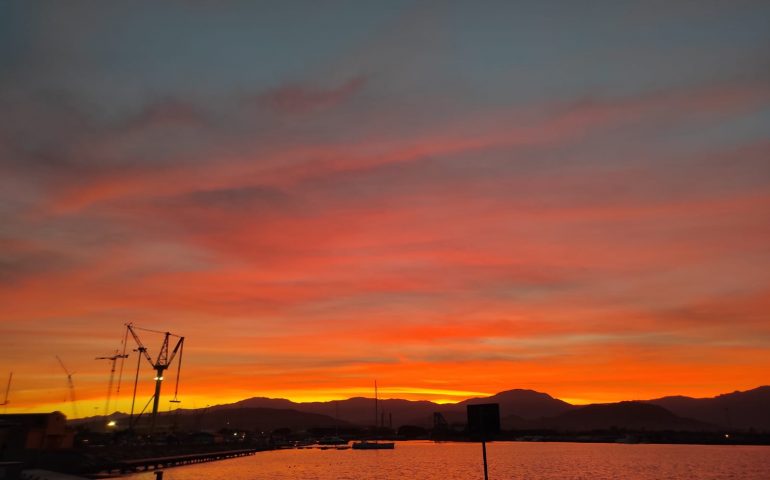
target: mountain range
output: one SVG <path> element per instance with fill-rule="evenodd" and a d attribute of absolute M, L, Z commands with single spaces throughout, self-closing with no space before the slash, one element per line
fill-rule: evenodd
<path fill-rule="evenodd" d="M 374 399 L 358 397 L 338 401 L 297 403 L 284 399 L 253 397 L 234 403 L 193 410 L 180 409 L 175 413 L 162 415 L 167 419 L 173 415 L 180 428 L 199 429 L 239 428 L 264 430 L 285 427 L 295 429 L 315 427 L 366 427 L 378 423 L 396 428 L 403 425 L 413 425 L 426 428 L 433 427 L 434 413 L 440 413 L 449 424 L 459 427 L 465 423 L 467 404 L 496 403 L 500 405 L 501 425 L 503 429 L 529 430 L 544 429 L 563 431 L 583 431 L 616 428 L 635 430 L 672 430 L 687 431 L 742 430 L 770 431 L 770 385 L 751 390 L 720 395 L 712 398 L 696 398 L 677 396 L 648 400 L 586 405 L 574 405 L 541 392 L 519 389 L 504 391 L 489 397 L 473 398 L 454 404 L 438 404 L 427 401 L 412 401 L 400 399 L 385 399 L 378 402 L 379 418 L 375 419 Z M 74 423 L 85 423 L 90 419 L 83 419 Z M 124 416 L 116 412 L 111 418 Z"/>

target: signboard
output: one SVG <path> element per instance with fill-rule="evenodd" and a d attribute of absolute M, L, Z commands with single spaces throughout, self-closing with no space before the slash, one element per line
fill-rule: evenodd
<path fill-rule="evenodd" d="M 494 403 L 486 404 L 467 405 L 467 419 L 469 432 L 473 434 L 490 435 L 500 433 L 500 421 L 499 404 Z"/>

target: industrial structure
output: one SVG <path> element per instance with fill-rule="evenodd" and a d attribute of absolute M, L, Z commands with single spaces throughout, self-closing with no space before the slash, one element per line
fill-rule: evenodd
<path fill-rule="evenodd" d="M 56 354 L 56 359 L 66 374 L 69 392 L 69 399 L 73 412 L 73 418 L 78 418 L 76 402 L 74 384 L 72 379 L 73 373 L 70 372 L 64 364 L 60 357 Z"/>
<path fill-rule="evenodd" d="M 106 418 L 110 414 L 109 410 L 112 392 L 114 381 L 114 376 L 116 369 L 116 363 L 118 359 L 124 359 L 129 356 L 126 354 L 118 354 L 117 351 L 114 355 L 102 357 L 96 357 L 96 360 L 109 360 L 111 363 L 110 377 L 109 381 L 107 394 L 105 403 L 104 414 Z"/>
<path fill-rule="evenodd" d="M 13 372 L 10 372 L 7 384 L 3 403 L 1 404 L 4 408 L 4 412 L 7 408 L 7 406 L 9 402 L 9 396 L 11 383 L 13 375 Z"/>
<path fill-rule="evenodd" d="M 144 357 L 155 371 L 155 388 L 153 396 L 149 399 L 153 402 L 150 433 L 154 432 L 155 425 L 158 411 L 162 382 L 164 378 L 164 373 L 172 364 L 178 353 L 176 382 L 173 402 L 178 403 L 178 392 L 182 361 L 184 341 L 184 337 L 170 333 L 138 327 L 132 324 L 126 324 L 127 334 L 131 334 L 137 346 L 136 350 L 140 357 Z M 163 340 L 157 357 L 154 361 L 136 331 L 144 331 L 163 335 Z M 139 370 L 141 360 L 138 358 L 130 420 L 130 428 L 134 428 L 135 420 L 133 416 Z M 171 336 L 177 339 L 175 346 L 169 351 L 169 343 Z M 143 413 L 149 403 L 148 403 L 139 415 Z"/>

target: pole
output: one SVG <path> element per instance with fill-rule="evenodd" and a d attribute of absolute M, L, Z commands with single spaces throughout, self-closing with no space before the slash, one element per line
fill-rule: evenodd
<path fill-rule="evenodd" d="M 104 412 L 105 417 L 109 417 L 109 409 L 113 385 L 116 362 L 117 357 L 112 357 L 111 360 L 112 364 L 111 367 L 110 378 L 108 386 L 108 391 L 105 403 Z"/>
<path fill-rule="evenodd" d="M 487 459 L 486 446 L 486 442 L 484 437 L 482 437 L 482 451 L 483 455 L 484 473 L 484 480 L 488 480 L 488 472 Z"/>
<path fill-rule="evenodd" d="M 158 410 L 161 387 L 161 383 L 163 378 L 163 372 L 165 367 L 159 366 L 161 365 L 156 365 L 156 381 L 154 398 L 152 415 L 151 428 L 151 434 L 155 433 L 154 432 Z"/>
<path fill-rule="evenodd" d="M 486 427 L 484 421 L 484 409 L 480 409 L 480 421 L 481 433 L 482 449 L 484 472 L 484 480 L 488 480 L 488 467 L 487 463 L 486 440 Z"/>
<path fill-rule="evenodd" d="M 133 432 L 133 419 L 138 381 L 139 371 L 142 355 L 145 349 L 143 347 L 139 347 L 138 350 L 139 354 L 137 356 L 137 365 L 134 384 L 133 393 L 129 423 L 129 430 Z"/>

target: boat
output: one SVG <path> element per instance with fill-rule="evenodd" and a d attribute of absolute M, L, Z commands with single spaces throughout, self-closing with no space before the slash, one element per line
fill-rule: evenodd
<path fill-rule="evenodd" d="M 336 435 L 331 436 L 325 436 L 321 438 L 318 442 L 319 445 L 330 446 L 347 445 L 348 441 Z"/>
<path fill-rule="evenodd" d="M 380 442 L 376 440 L 373 441 L 363 440 L 358 442 L 354 442 L 352 445 L 352 449 L 357 450 L 366 450 L 389 449 L 394 449 L 396 443 L 392 442 Z"/>
<path fill-rule="evenodd" d="M 379 442 L 376 438 L 373 440 L 361 440 L 352 444 L 352 449 L 357 450 L 369 450 L 390 449 L 394 449 L 396 443 L 392 442 Z M 379 424 L 378 419 L 378 395 L 377 384 L 375 380 L 374 386 L 375 394 L 375 434 L 376 436 L 376 431 Z"/>

